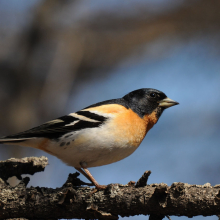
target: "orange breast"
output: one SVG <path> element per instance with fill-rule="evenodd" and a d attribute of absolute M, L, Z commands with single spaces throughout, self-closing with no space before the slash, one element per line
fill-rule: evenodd
<path fill-rule="evenodd" d="M 114 136 L 118 138 L 115 139 L 120 143 L 123 141 L 126 142 L 130 142 L 128 143 L 132 145 L 130 146 L 138 147 L 144 138 L 147 133 L 153 126 L 157 121 L 158 119 L 156 115 L 156 112 L 151 113 L 150 115 L 146 115 L 142 118 L 137 115 L 139 114 L 137 114 L 130 109 L 128 109 L 121 105 L 117 104 L 107 104 L 109 105 L 105 105 L 97 107 L 85 109 L 86 110 L 92 111 L 94 112 L 98 111 L 97 113 L 109 114 L 115 117 L 111 119 L 110 124 L 110 132 L 114 133 Z"/>
<path fill-rule="evenodd" d="M 124 111 L 118 114 L 115 118 L 112 123 L 116 125 L 114 130 L 115 134 L 117 137 L 118 141 L 124 140 L 128 140 L 129 144 L 131 144 L 131 146 L 138 147 L 144 138 L 147 133 L 153 126 L 157 121 L 156 113 L 154 111 L 151 115 L 146 115 L 142 118 L 140 117 L 130 109 L 126 109 L 126 111 Z"/>

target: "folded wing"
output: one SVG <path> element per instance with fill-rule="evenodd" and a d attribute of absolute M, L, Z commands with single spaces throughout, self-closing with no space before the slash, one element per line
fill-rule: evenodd
<path fill-rule="evenodd" d="M 57 139 L 64 135 L 65 134 L 83 129 L 97 127 L 101 126 L 108 118 L 98 114 L 93 113 L 89 111 L 84 110 L 74 113 L 72 113 L 69 115 L 64 116 L 48 122 L 41 125 L 33 128 L 29 130 L 12 135 L 7 136 L 0 138 L 0 143 L 17 142 L 18 142 L 33 138 L 38 138 L 38 137 L 42 138 Z"/>

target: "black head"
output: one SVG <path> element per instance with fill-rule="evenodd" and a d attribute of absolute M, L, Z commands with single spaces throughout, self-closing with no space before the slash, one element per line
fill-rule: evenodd
<path fill-rule="evenodd" d="M 159 118 L 165 108 L 171 107 L 171 106 L 179 104 L 179 103 L 172 100 L 168 98 L 167 97 L 164 93 L 158 90 L 149 88 L 145 88 L 147 89 L 139 89 L 131 92 L 126 95 L 122 98 L 126 101 L 128 106 L 141 117 L 142 117 L 147 114 L 151 114 L 152 112 L 156 111 L 157 117 Z"/>

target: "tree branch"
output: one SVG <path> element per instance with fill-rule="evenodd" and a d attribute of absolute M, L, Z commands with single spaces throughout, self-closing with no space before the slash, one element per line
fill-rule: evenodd
<path fill-rule="evenodd" d="M 20 159 L 12 158 L 4 161 L 0 161 L 0 178 L 6 181 L 9 177 L 15 176 L 20 180 L 22 180 L 21 174 L 28 174 L 33 175 L 34 173 L 44 171 L 45 168 L 48 164 L 48 160 L 46 157 L 42 156 L 40 157 L 28 157 Z"/>
<path fill-rule="evenodd" d="M 26 188 L 25 180 L 22 180 L 17 186 L 13 187 L 9 186 L 3 181 L 0 182 L 0 219 L 15 218 L 40 219 L 80 218 L 87 219 L 118 219 L 118 216 L 130 216 L 142 214 L 145 215 L 151 215 L 150 219 L 161 219 L 165 216 L 172 215 L 192 217 L 198 215 L 220 215 L 220 185 L 212 186 L 208 183 L 204 185 L 190 185 L 186 183 L 173 183 L 170 187 L 163 183 L 159 184 L 153 184 L 142 187 L 131 185 L 110 184 L 105 190 L 101 190 L 94 192 L 93 188 L 81 186 L 82 182 L 76 177 L 80 174 L 76 173 L 70 175 L 63 187 L 54 189 L 35 187 Z M 36 160 L 41 161 L 38 157 Z M 44 159 L 41 163 L 45 163 Z M 8 172 L 5 170 L 0 172 Z M 21 164 L 24 159 L 21 159 Z"/>

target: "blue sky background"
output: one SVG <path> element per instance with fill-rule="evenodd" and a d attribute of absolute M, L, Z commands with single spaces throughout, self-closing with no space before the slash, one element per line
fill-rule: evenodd
<path fill-rule="evenodd" d="M 148 184 L 166 182 L 169 186 L 174 182 L 182 182 L 192 184 L 204 184 L 208 182 L 214 185 L 220 183 L 220 159 L 220 137 L 219 133 L 220 127 L 220 54 L 216 47 L 216 43 L 220 37 L 220 33 L 208 33 L 204 35 L 196 35 L 186 40 L 171 36 L 165 36 L 156 40 L 150 45 L 143 45 L 126 58 L 111 70 L 107 77 L 96 78 L 74 85 L 74 93 L 70 96 L 67 107 L 62 114 L 74 112 L 91 104 L 108 99 L 118 98 L 133 90 L 141 88 L 154 88 L 165 92 L 169 98 L 179 101 L 180 105 L 167 109 L 154 127 L 148 134 L 138 149 L 128 158 L 113 164 L 95 168 L 89 168 L 92 174 L 100 184 L 118 183 L 125 184 L 131 180 L 137 181 L 147 169 L 152 171 Z M 31 179 L 29 186 L 60 187 L 65 181 L 69 173 L 76 172 L 74 168 L 67 166 L 56 158 L 40 151 L 34 151 L 27 149 L 22 156 L 39 156 L 43 155 L 49 157 L 49 164 L 44 172 L 35 174 Z M 0 11 L 8 10 L 17 11 L 19 17 L 23 16 L 25 11 L 24 6 L 28 6 L 28 1 L 22 1 L 14 6 L 8 1 L 0 1 Z M 96 11 L 102 1 L 89 1 Z M 217 219 L 217 216 L 205 217 L 198 216 L 194 219 Z M 128 219 L 146 219 L 146 216 L 135 216 Z M 114 0 L 111 4 L 107 1 L 110 6 L 114 8 L 118 3 Z M 178 217 L 171 216 L 172 220 L 179 219 L 186 219 L 186 217 Z M 3 151 L 0 159 L 7 159 Z M 85 1 L 81 8 L 86 10 Z M 81 174 L 80 179 L 87 181 Z M 11 13 L 4 13 L 7 18 Z M 32 0 L 32 4 L 38 2 Z"/>

